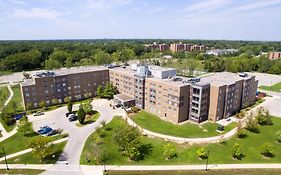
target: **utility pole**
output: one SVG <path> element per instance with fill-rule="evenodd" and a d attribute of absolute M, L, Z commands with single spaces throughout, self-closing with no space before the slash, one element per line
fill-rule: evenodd
<path fill-rule="evenodd" d="M 208 167 L 209 155 L 210 151 L 208 149 L 207 155 L 206 166 L 205 171 L 208 171 Z"/>
<path fill-rule="evenodd" d="M 4 147 L 2 147 L 4 156 L 5 158 L 6 169 L 9 170 L 8 163 L 7 162 L 6 155 Z"/>

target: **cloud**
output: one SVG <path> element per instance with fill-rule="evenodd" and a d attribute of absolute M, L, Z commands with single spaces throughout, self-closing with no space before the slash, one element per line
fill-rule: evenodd
<path fill-rule="evenodd" d="M 237 7 L 237 8 L 234 9 L 240 11 L 245 11 L 258 9 L 268 7 L 275 5 L 281 4 L 281 0 L 272 0 L 268 1 L 262 0 L 258 0 L 251 2 Z"/>
<path fill-rule="evenodd" d="M 118 6 L 122 6 L 130 4 L 133 1 L 131 0 L 87 0 L 88 4 L 87 3 L 88 7 L 88 8 L 92 8 L 100 11 L 104 11 L 108 10 L 113 7 Z"/>
<path fill-rule="evenodd" d="M 14 12 L 13 16 L 17 18 L 39 18 L 43 19 L 54 20 L 58 18 L 59 14 L 57 11 L 48 9 L 38 8 L 33 8 L 29 10 L 25 9 L 16 9 Z"/>
<path fill-rule="evenodd" d="M 163 7 L 157 7 L 155 8 L 149 9 L 149 10 L 145 12 L 148 14 L 158 13 L 163 11 L 167 8 Z"/>
<path fill-rule="evenodd" d="M 204 0 L 202 1 L 201 1 L 197 3 L 191 5 L 185 8 L 185 11 L 193 12 L 198 11 L 205 11 L 203 12 L 215 10 L 227 5 L 231 3 L 231 1 L 229 0 Z"/>

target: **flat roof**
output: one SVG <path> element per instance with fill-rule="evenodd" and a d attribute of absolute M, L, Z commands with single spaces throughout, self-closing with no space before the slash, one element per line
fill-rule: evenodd
<path fill-rule="evenodd" d="M 240 78 L 239 73 L 223 72 L 217 72 L 219 73 L 214 73 L 214 74 L 202 77 L 201 78 L 201 82 L 208 82 L 212 85 L 219 86 L 225 85 L 229 85 L 241 80 L 245 80 L 249 79 L 254 76 L 247 74 L 247 76 L 245 77 L 241 77 Z"/>
<path fill-rule="evenodd" d="M 121 101 L 124 102 L 126 102 L 136 100 L 134 98 L 127 96 L 123 94 L 118 94 L 113 97 L 116 98 Z"/>

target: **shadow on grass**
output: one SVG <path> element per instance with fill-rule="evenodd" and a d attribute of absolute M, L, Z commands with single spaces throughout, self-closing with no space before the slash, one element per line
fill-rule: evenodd
<path fill-rule="evenodd" d="M 39 134 L 35 132 L 32 132 L 24 134 L 25 137 L 32 137 L 40 135 Z"/>
<path fill-rule="evenodd" d="M 152 145 L 150 144 L 144 144 L 140 146 L 139 149 L 140 155 L 139 155 L 137 160 L 143 160 L 148 156 L 151 154 L 152 150 Z"/>

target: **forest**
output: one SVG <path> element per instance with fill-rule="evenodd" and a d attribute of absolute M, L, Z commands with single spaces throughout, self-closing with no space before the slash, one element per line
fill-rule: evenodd
<path fill-rule="evenodd" d="M 224 71 L 236 72 L 249 71 L 255 71 L 274 74 L 281 74 L 281 60 L 270 61 L 266 55 L 262 55 L 263 52 L 276 51 L 281 51 L 281 42 L 246 41 L 211 40 L 150 40 L 146 39 L 132 40 L 115 40 L 105 39 L 103 40 L 65 40 L 21 41 L 0 41 L 0 74 L 30 70 L 43 69 L 54 69 L 64 67 L 91 65 L 101 65 L 116 62 L 126 62 L 133 59 L 150 60 L 150 63 L 158 65 L 175 67 L 183 69 L 200 70 L 209 72 Z M 172 53 L 168 51 L 161 53 L 157 50 L 148 49 L 144 45 L 155 42 L 162 43 L 169 43 L 180 42 L 194 44 L 201 44 L 211 49 L 221 49 L 228 48 L 239 49 L 238 53 L 221 56 L 206 55 L 204 52 L 180 52 Z M 159 62 L 163 57 L 163 55 L 171 55 L 174 59 L 163 62 Z"/>

